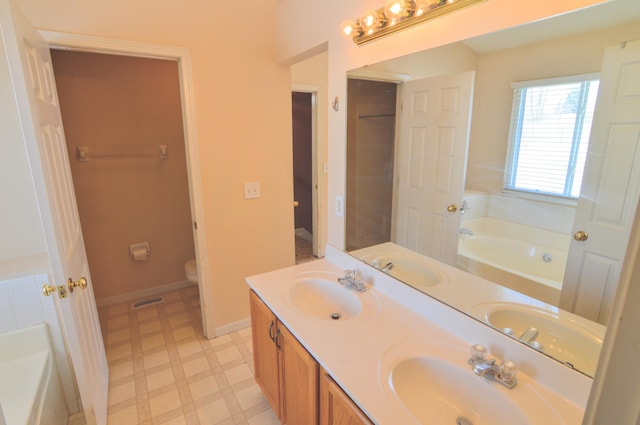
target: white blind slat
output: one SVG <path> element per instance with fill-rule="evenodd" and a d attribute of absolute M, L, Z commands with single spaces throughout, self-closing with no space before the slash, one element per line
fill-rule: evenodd
<path fill-rule="evenodd" d="M 598 90 L 598 81 L 591 75 L 585 76 L 564 77 L 560 79 L 544 80 L 545 84 L 539 86 L 532 82 L 523 82 L 514 84 L 514 92 L 505 184 L 506 189 L 577 198 L 579 195 L 594 109 Z"/>

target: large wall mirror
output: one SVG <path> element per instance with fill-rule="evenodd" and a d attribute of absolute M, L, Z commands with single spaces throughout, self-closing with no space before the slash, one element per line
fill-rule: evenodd
<path fill-rule="evenodd" d="M 375 64 L 348 72 L 346 248 L 351 254 L 386 273 L 469 314 L 592 377 L 613 300 L 640 191 L 640 42 L 640 11 L 636 4 L 626 2 L 612 2 L 587 10 Z M 443 265 L 455 278 L 440 279 Z"/>

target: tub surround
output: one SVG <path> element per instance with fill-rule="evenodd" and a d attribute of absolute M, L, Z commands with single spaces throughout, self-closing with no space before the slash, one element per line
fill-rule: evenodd
<path fill-rule="evenodd" d="M 498 358 L 512 360 L 519 365 L 521 385 L 538 389 L 550 395 L 547 401 L 561 416 L 565 424 L 580 424 L 591 384 L 590 379 L 462 314 L 430 297 L 422 294 L 379 271 L 364 265 L 357 259 L 328 245 L 325 259 L 246 278 L 247 283 L 318 362 L 373 421 L 379 424 L 404 423 L 417 423 L 398 401 L 385 392 L 383 382 L 386 378 L 380 373 L 385 355 L 403 345 L 414 353 L 426 349 L 431 344 L 443 344 L 461 351 L 460 357 L 468 356 L 469 346 L 478 343 L 484 344 Z M 310 316 L 293 307 L 286 299 L 286 286 L 305 272 L 341 273 L 346 269 L 359 269 L 370 288 L 366 296 L 375 298 L 374 311 L 346 320 L 333 321 Z M 475 378 L 470 367 L 469 378 Z"/>
<path fill-rule="evenodd" d="M 0 259 L 0 281 L 14 279 L 48 272 L 50 266 L 48 253 L 45 252 L 35 254 L 26 256 L 14 257 L 6 259 Z"/>
<path fill-rule="evenodd" d="M 21 259 L 7 260 L 0 262 L 0 264 L 9 265 L 6 269 L 0 269 L 0 333 L 11 332 L 31 327 L 40 323 L 46 323 L 53 348 L 53 356 L 63 389 L 67 408 L 70 413 L 75 413 L 79 411 L 78 401 L 79 397 L 77 393 L 71 363 L 71 359 L 67 353 L 53 297 L 43 297 L 42 292 L 42 285 L 50 282 L 50 274 L 44 271 L 49 264 L 47 255 L 46 259 L 40 256 L 41 268 L 36 267 L 38 263 Z M 20 268 L 16 266 L 29 263 L 28 267 Z"/>
<path fill-rule="evenodd" d="M 576 206 L 574 202 L 558 199 L 551 197 L 546 198 L 539 196 L 525 195 L 507 192 L 488 192 L 466 189 L 464 193 L 464 198 L 470 207 L 462 217 L 462 223 L 485 216 L 538 228 L 565 234 L 571 234 L 575 217 Z"/>
<path fill-rule="evenodd" d="M 61 425 L 66 424 L 68 415 L 58 374 L 53 357 L 53 351 L 46 323 L 0 335 L 0 346 L 4 347 L 0 355 L 0 403 L 6 424 Z"/>
<path fill-rule="evenodd" d="M 461 232 L 459 236 L 457 266 L 464 270 L 556 306 L 559 302 L 570 243 L 570 235 L 494 218 L 490 217 L 483 217 L 466 221 L 461 226 L 473 233 L 471 235 Z M 547 262 L 542 256 L 549 255 Z"/>

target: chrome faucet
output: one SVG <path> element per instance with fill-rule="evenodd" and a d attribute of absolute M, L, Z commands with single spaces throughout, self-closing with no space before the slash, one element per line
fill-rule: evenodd
<path fill-rule="evenodd" d="M 370 264 L 377 269 L 380 270 L 385 273 L 388 273 L 393 269 L 394 265 L 392 262 L 387 262 L 387 263 L 383 265 L 378 259 L 374 259 Z"/>
<path fill-rule="evenodd" d="M 539 351 L 544 351 L 544 347 L 540 342 L 536 341 L 536 339 L 539 333 L 535 327 L 528 327 L 522 334 L 518 339 L 522 342 L 530 346 Z"/>
<path fill-rule="evenodd" d="M 511 361 L 506 361 L 501 364 L 491 355 L 487 351 L 485 347 L 479 344 L 476 344 L 471 347 L 471 356 L 467 362 L 473 367 L 474 373 L 479 376 L 491 379 L 511 389 L 517 385 L 517 367 L 515 363 Z"/>
<path fill-rule="evenodd" d="M 471 236 L 474 234 L 472 230 L 462 227 L 459 229 L 459 233 Z"/>
<path fill-rule="evenodd" d="M 381 271 L 385 273 L 388 273 L 393 269 L 394 265 L 392 262 L 389 262 L 381 268 Z"/>
<path fill-rule="evenodd" d="M 533 327 L 528 327 L 518 339 L 523 342 L 529 344 L 534 341 L 538 335 L 538 331 L 537 329 Z"/>
<path fill-rule="evenodd" d="M 367 291 L 363 280 L 360 276 L 357 270 L 345 270 L 343 276 L 338 278 L 338 282 L 349 289 L 355 290 L 359 292 Z"/>
<path fill-rule="evenodd" d="M 537 329 L 533 327 L 528 327 L 518 338 L 512 328 L 503 328 L 502 331 L 507 335 L 519 340 L 520 341 L 539 351 L 544 352 L 544 346 L 540 342 L 536 341 L 536 339 L 539 333 Z"/>
<path fill-rule="evenodd" d="M 462 203 L 461 207 L 459 209 L 460 212 L 463 216 L 467 210 L 472 208 L 468 205 L 468 204 L 466 200 L 463 200 Z"/>

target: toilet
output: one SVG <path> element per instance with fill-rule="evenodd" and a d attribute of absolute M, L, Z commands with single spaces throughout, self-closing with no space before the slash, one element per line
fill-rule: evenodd
<path fill-rule="evenodd" d="M 194 258 L 185 263 L 185 267 L 184 265 L 185 271 L 186 279 L 191 282 L 198 283 L 199 282 L 198 277 L 198 273 L 196 259 Z"/>

